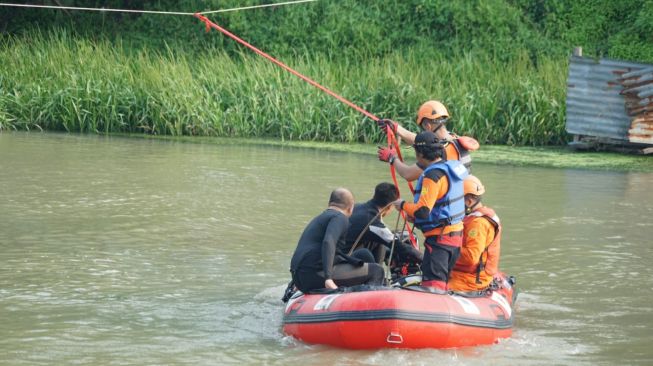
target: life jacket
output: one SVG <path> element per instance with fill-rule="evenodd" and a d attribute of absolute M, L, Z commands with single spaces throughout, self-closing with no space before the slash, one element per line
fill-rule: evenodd
<path fill-rule="evenodd" d="M 458 159 L 471 173 L 471 156 L 470 152 L 478 150 L 479 144 L 476 140 L 470 137 L 465 136 L 459 137 L 457 135 L 451 134 L 455 138 L 449 142 L 454 148 L 458 155 Z M 445 148 L 445 160 L 452 158 L 447 156 Z"/>
<path fill-rule="evenodd" d="M 421 195 L 423 180 L 426 175 L 429 171 L 437 169 L 443 171 L 448 178 L 449 188 L 446 194 L 441 198 L 436 201 L 430 213 L 428 218 L 424 219 L 415 218 L 415 225 L 423 232 L 427 232 L 436 228 L 459 223 L 462 221 L 465 215 L 464 196 L 462 180 L 468 176 L 468 171 L 459 161 L 455 160 L 446 161 L 442 160 L 427 167 L 420 176 L 416 185 L 415 190 L 414 203 L 418 202 Z"/>
<path fill-rule="evenodd" d="M 487 275 L 492 276 L 498 272 L 498 267 L 500 251 L 500 245 L 502 230 L 502 228 L 499 217 L 496 215 L 495 211 L 487 207 L 482 207 L 475 210 L 466 216 L 463 221 L 463 225 L 469 225 L 470 222 L 476 218 L 481 217 L 488 220 L 495 227 L 495 235 L 493 240 L 486 247 L 482 252 L 480 257 L 476 263 L 472 265 L 462 265 L 456 264 L 453 270 L 456 271 L 471 273 L 476 273 L 476 282 L 480 284 L 480 275 L 483 270 Z"/>

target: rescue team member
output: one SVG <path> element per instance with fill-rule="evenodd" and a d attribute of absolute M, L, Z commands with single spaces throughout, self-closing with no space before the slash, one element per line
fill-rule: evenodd
<path fill-rule="evenodd" d="M 445 148 L 445 153 L 442 158 L 445 160 L 460 160 L 471 173 L 471 157 L 470 152 L 478 150 L 479 144 L 474 138 L 464 136 L 460 137 L 449 132 L 446 127 L 449 117 L 449 113 L 445 106 L 439 101 L 432 100 L 425 103 L 418 109 L 416 123 L 423 131 L 430 131 L 434 133 L 438 139 L 446 141 Z M 379 126 L 385 133 L 387 125 L 397 135 L 408 144 L 413 144 L 416 134 L 406 129 L 394 121 L 387 119 L 382 119 L 377 122 Z M 396 159 L 394 166 L 397 172 L 404 178 L 409 181 L 417 180 L 422 172 L 418 166 L 414 165 L 408 165 Z"/>
<path fill-rule="evenodd" d="M 423 172 L 420 176 L 415 188 L 414 203 L 397 200 L 394 204 L 397 209 L 405 211 L 410 217 L 414 218 L 415 226 L 421 230 L 425 237 L 425 251 L 421 267 L 422 275 L 422 286 L 433 287 L 446 291 L 449 274 L 460 253 L 462 242 L 463 227 L 462 220 L 465 214 L 465 209 L 463 199 L 463 180 L 468 174 L 467 169 L 457 160 L 443 160 L 444 148 L 433 132 L 423 131 L 416 136 L 414 146 L 417 164 Z M 379 154 L 379 159 L 391 162 L 397 156 L 390 154 L 383 155 Z"/>
<path fill-rule="evenodd" d="M 303 231 L 291 260 L 290 268 L 295 286 L 304 293 L 321 288 L 335 289 L 339 286 L 351 286 L 359 284 L 382 285 L 384 277 L 384 270 L 380 265 L 373 263 L 365 263 L 360 259 L 336 253 L 336 249 L 339 242 L 344 240 L 349 224 L 347 217 L 351 216 L 354 204 L 354 198 L 351 192 L 344 188 L 338 188 L 331 193 L 327 209 L 311 221 Z"/>
<path fill-rule="evenodd" d="M 373 254 L 373 262 L 380 264 L 385 260 L 386 248 L 390 246 L 393 240 L 394 236 L 391 230 L 386 227 L 382 220 L 394 207 L 389 204 L 398 199 L 398 193 L 396 187 L 391 183 L 379 183 L 375 188 L 373 198 L 365 203 L 356 204 L 353 210 L 353 213 L 349 219 L 350 226 L 344 243 L 340 248 L 342 252 L 349 253 L 354 243 L 358 242 L 356 248 L 368 248 Z"/>
<path fill-rule="evenodd" d="M 501 234 L 502 230 L 499 218 L 492 209 L 484 206 L 481 202 L 485 189 L 480 180 L 474 176 L 470 175 L 464 181 L 465 206 L 467 214 L 463 221 L 464 227 L 463 244 L 461 250 L 461 254 L 452 271 L 448 285 L 450 290 L 459 291 L 472 291 L 483 290 L 489 286 L 498 270 Z"/>

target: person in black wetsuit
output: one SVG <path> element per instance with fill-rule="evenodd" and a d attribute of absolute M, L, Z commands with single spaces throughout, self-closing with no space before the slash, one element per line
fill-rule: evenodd
<path fill-rule="evenodd" d="M 310 222 L 303 231 L 291 260 L 290 268 L 294 285 L 304 293 L 323 288 L 335 289 L 339 286 L 351 286 L 360 284 L 383 285 L 384 273 L 383 267 L 374 263 L 366 263 L 360 259 L 337 250 L 338 243 L 344 241 L 349 224 L 348 217 L 352 214 L 354 203 L 353 194 L 348 190 L 341 187 L 332 192 L 329 201 L 328 208 Z"/>
<path fill-rule="evenodd" d="M 370 250 L 373 255 L 375 263 L 382 264 L 386 258 L 386 254 L 392 243 L 394 236 L 393 231 L 389 230 L 381 219 L 393 210 L 391 203 L 398 199 L 398 192 L 396 188 L 392 183 L 382 182 L 375 187 L 373 198 L 365 203 L 356 204 L 354 208 L 353 213 L 349 219 L 350 225 L 345 242 L 340 249 L 345 253 L 349 253 L 354 243 L 358 240 L 357 248 L 366 248 Z M 417 262 L 421 262 L 422 256 L 421 252 L 411 246 L 396 240 L 394 254 Z"/>
<path fill-rule="evenodd" d="M 374 258 L 374 262 L 381 264 L 385 260 L 386 249 L 391 243 L 394 236 L 390 229 L 386 227 L 382 220 L 394 207 L 388 204 L 398 199 L 398 193 L 396 188 L 393 184 L 384 182 L 376 185 L 373 198 L 367 202 L 356 204 L 349 220 L 350 226 L 345 241 L 340 249 L 345 253 L 349 253 L 353 245 L 358 241 L 356 248 L 368 248 L 373 254 Z"/>

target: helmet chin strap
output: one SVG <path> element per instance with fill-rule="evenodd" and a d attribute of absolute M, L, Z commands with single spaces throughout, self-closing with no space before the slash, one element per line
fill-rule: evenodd
<path fill-rule="evenodd" d="M 472 212 L 481 202 L 481 198 L 479 197 L 474 203 L 474 204 L 470 206 L 466 206 L 465 209 L 466 213 L 468 214 Z"/>
<path fill-rule="evenodd" d="M 433 133 L 437 133 L 437 131 L 443 127 L 444 127 L 444 124 L 442 123 L 438 123 L 438 125 L 433 131 Z"/>

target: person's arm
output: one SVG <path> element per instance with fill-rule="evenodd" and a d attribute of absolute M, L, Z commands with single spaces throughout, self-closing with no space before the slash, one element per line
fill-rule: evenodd
<path fill-rule="evenodd" d="M 401 209 L 411 216 L 420 219 L 427 219 L 438 198 L 444 195 L 448 188 L 448 183 L 442 172 L 438 170 L 431 170 L 422 182 L 422 189 L 418 203 L 405 202 L 401 205 Z"/>
<path fill-rule="evenodd" d="M 459 259 L 457 261 L 458 264 L 464 266 L 472 266 L 481 258 L 481 254 L 494 238 L 494 227 L 488 220 L 479 217 L 472 220 L 469 224 L 465 226 L 464 233 L 463 244 L 461 248 Z"/>
<path fill-rule="evenodd" d="M 398 136 L 405 142 L 411 145 L 414 144 L 414 140 L 416 136 L 416 134 L 404 128 L 396 122 L 390 119 L 378 119 L 377 123 L 384 133 L 386 130 L 388 128 L 392 130 L 396 136 Z"/>
<path fill-rule="evenodd" d="M 322 256 L 323 270 L 326 281 L 325 282 L 325 287 L 328 287 L 327 282 L 332 279 L 336 248 L 338 242 L 340 238 L 347 229 L 348 220 L 344 215 L 340 214 L 332 218 L 327 226 L 323 239 L 321 251 Z"/>
<path fill-rule="evenodd" d="M 396 135 L 397 135 L 405 142 L 410 145 L 413 145 L 416 135 L 415 133 L 408 130 L 402 127 L 401 125 L 397 124 L 396 131 Z"/>
<path fill-rule="evenodd" d="M 393 147 L 382 147 L 380 145 L 378 150 L 377 155 L 380 160 L 388 163 L 395 167 L 396 171 L 405 179 L 408 181 L 413 181 L 419 178 L 422 172 L 422 170 L 417 164 L 409 165 L 399 160 L 397 152 Z"/>
<path fill-rule="evenodd" d="M 422 173 L 423 170 L 415 164 L 409 165 L 402 161 L 398 159 L 394 159 L 391 165 L 394 166 L 398 174 L 408 181 L 412 181 L 417 180 Z"/>

